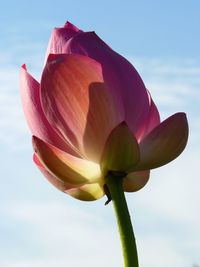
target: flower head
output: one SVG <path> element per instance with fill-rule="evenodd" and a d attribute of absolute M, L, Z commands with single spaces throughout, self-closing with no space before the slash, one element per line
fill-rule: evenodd
<path fill-rule="evenodd" d="M 46 52 L 45 63 L 40 84 L 27 72 L 25 64 L 21 69 L 21 92 L 24 111 L 26 118 L 33 135 L 34 161 L 38 167 L 51 183 L 64 192 L 78 199 L 85 200 L 96 200 L 104 195 L 105 176 L 110 171 L 124 173 L 123 186 L 125 191 L 132 192 L 140 189 L 148 182 L 150 169 L 159 167 L 173 160 L 182 152 L 186 145 L 188 136 L 188 125 L 185 113 L 176 113 L 161 123 L 157 108 L 137 71 L 126 59 L 114 51 L 93 32 L 84 32 L 68 22 L 63 27 L 54 29 Z"/>

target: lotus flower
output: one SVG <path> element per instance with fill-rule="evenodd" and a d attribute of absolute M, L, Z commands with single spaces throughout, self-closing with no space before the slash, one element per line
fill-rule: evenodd
<path fill-rule="evenodd" d="M 99 199 L 105 194 L 104 189 L 105 177 L 109 171 L 118 174 L 123 174 L 123 191 L 132 192 L 139 190 L 147 183 L 151 169 L 159 167 L 173 160 L 182 152 L 186 145 L 188 136 L 188 125 L 185 113 L 176 113 L 161 123 L 157 108 L 137 71 L 126 59 L 115 52 L 93 32 L 84 32 L 68 22 L 63 27 L 54 29 L 46 53 L 45 64 L 40 83 L 35 80 L 28 72 L 24 64 L 21 69 L 21 93 L 24 112 L 29 126 L 33 135 L 34 161 L 37 166 L 50 182 L 59 189 L 75 198 L 87 201 Z"/>

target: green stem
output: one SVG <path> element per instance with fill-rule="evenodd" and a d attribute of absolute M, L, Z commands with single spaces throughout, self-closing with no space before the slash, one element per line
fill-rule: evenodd
<path fill-rule="evenodd" d="M 131 220 L 128 209 L 124 193 L 122 186 L 122 177 L 116 176 L 112 174 L 106 177 L 106 183 L 110 196 L 112 200 L 118 225 L 121 241 L 124 259 L 124 267 L 139 267 L 138 262 L 137 249 L 133 230 Z"/>

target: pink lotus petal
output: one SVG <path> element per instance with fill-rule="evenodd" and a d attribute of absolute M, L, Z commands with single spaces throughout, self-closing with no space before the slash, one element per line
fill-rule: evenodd
<path fill-rule="evenodd" d="M 88 32 L 76 35 L 67 42 L 64 51 L 68 54 L 79 54 L 86 55 L 92 58 L 101 63 L 103 72 L 103 76 L 106 83 L 109 87 L 115 88 L 115 94 L 120 94 L 123 101 L 126 113 L 125 114 L 125 120 L 137 139 L 140 129 L 143 125 L 146 118 L 148 116 L 149 108 L 148 94 L 143 82 L 138 73 L 132 65 L 124 58 L 118 54 L 114 51 L 107 45 L 93 32 Z"/>
<path fill-rule="evenodd" d="M 49 41 L 48 46 L 46 51 L 45 62 L 45 64 L 49 55 L 50 54 L 61 54 L 65 53 L 65 45 L 68 40 L 76 35 L 82 31 L 80 30 L 74 25 L 68 21 L 67 21 L 64 27 L 59 28 L 55 28 L 52 33 Z"/>
<path fill-rule="evenodd" d="M 149 106 L 149 111 L 147 119 L 145 126 L 146 126 L 145 129 L 145 135 L 146 135 L 150 132 L 157 126 L 160 124 L 160 116 L 157 108 L 153 100 L 150 95 L 149 93 L 149 99 L 150 105 L 149 103 L 150 108 Z"/>
<path fill-rule="evenodd" d="M 67 21 L 64 26 L 63 28 L 67 30 L 71 30 L 77 33 L 84 32 L 78 28 L 73 24 L 71 22 Z"/>
<path fill-rule="evenodd" d="M 51 184 L 55 186 L 56 188 L 69 195 L 77 199 L 85 201 L 91 201 L 96 200 L 104 196 L 104 191 L 103 186 L 104 182 L 102 181 L 98 183 L 89 184 L 81 185 L 83 186 L 72 185 L 57 179 L 57 178 L 50 173 L 42 164 L 39 160 L 36 154 L 34 154 L 33 159 L 35 163 L 39 169 Z"/>
<path fill-rule="evenodd" d="M 143 127 L 141 127 L 141 131 L 142 132 L 138 133 L 138 141 L 139 141 L 150 132 L 158 125 L 160 124 L 160 116 L 157 108 L 152 98 L 151 97 L 150 93 L 148 91 L 149 99 L 149 109 L 148 116 L 147 116 L 145 121 L 144 122 Z"/>
<path fill-rule="evenodd" d="M 139 144 L 140 148 L 140 163 L 136 166 L 136 170 L 144 170 L 156 168 L 166 164 L 175 159 L 184 149 L 186 145 L 188 137 L 188 128 L 187 119 L 185 113 L 177 113 L 164 121 L 148 134 Z"/>
<path fill-rule="evenodd" d="M 73 156 L 47 143 L 43 141 L 36 137 L 33 137 L 33 146 L 36 154 L 42 164 L 47 170 L 50 174 L 54 176 L 61 181 L 74 185 L 82 185 L 86 183 L 95 183 L 101 181 L 101 171 L 99 165 L 90 161 L 84 160 Z"/>
<path fill-rule="evenodd" d="M 80 55 L 50 55 L 48 62 L 42 76 L 41 87 L 41 99 L 44 112 L 52 126 L 59 130 L 62 135 L 82 153 L 83 157 L 86 157 L 91 160 L 99 162 L 104 145 L 107 138 L 112 129 L 122 121 L 124 120 L 124 112 L 122 102 L 118 94 L 113 94 L 113 88 L 108 88 L 106 84 L 104 84 L 100 64 L 90 58 Z"/>
<path fill-rule="evenodd" d="M 102 183 L 94 183 L 92 184 L 86 184 L 80 187 L 76 188 L 71 188 L 73 189 L 66 190 L 66 193 L 75 198 L 80 200 L 87 201 L 93 201 L 99 199 L 105 195 Z"/>
<path fill-rule="evenodd" d="M 65 192 L 65 191 L 76 187 L 76 186 L 62 181 L 57 178 L 48 171 L 42 164 L 39 160 L 36 154 L 34 154 L 33 157 L 33 159 L 38 168 L 51 184 L 55 186 L 55 187 L 63 192 Z"/>
<path fill-rule="evenodd" d="M 54 145 L 63 150 L 73 155 L 78 155 L 70 145 L 60 136 L 57 133 L 52 127 L 47 120 L 42 109 L 40 99 L 40 86 L 38 82 L 27 72 L 25 64 L 23 65 L 20 72 L 20 80 L 21 96 L 24 113 L 26 117 L 29 126 L 31 130 L 32 134 L 49 143 Z"/>
<path fill-rule="evenodd" d="M 134 192 L 139 190 L 145 186 L 149 179 L 150 173 L 150 171 L 146 170 L 148 171 L 140 171 L 129 173 L 123 180 L 123 187 L 124 191 L 129 192 Z"/>

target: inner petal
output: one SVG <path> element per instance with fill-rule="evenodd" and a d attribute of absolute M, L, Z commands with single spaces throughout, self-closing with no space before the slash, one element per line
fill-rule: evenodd
<path fill-rule="evenodd" d="M 124 116 L 124 111 L 120 96 L 114 92 L 113 88 L 109 88 L 104 82 L 102 75 L 101 65 L 95 61 L 87 57 L 79 55 L 51 55 L 46 66 L 42 76 L 41 87 L 41 99 L 44 112 L 49 121 L 65 138 L 69 142 L 81 152 L 82 156 L 94 161 L 99 162 L 106 139 L 112 129 L 122 121 Z"/>

